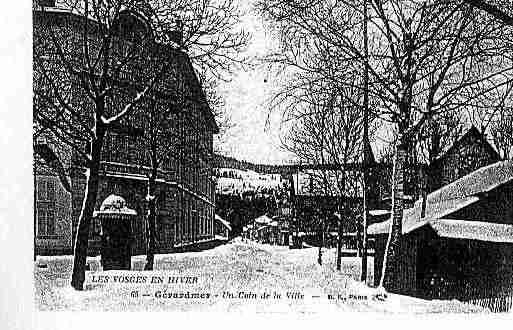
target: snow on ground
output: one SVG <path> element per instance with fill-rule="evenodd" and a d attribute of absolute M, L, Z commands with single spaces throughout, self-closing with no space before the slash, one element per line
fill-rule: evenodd
<path fill-rule="evenodd" d="M 87 258 L 92 270 L 86 273 L 86 286 L 84 291 L 74 291 L 69 285 L 72 263 L 72 256 L 38 257 L 35 265 L 46 264 L 47 268 L 35 267 L 35 302 L 40 310 L 136 311 L 141 310 L 189 311 L 268 312 L 276 313 L 285 312 L 311 313 L 344 311 L 352 312 L 405 313 L 433 313 L 484 312 L 481 308 L 455 301 L 429 301 L 391 294 L 385 302 L 371 299 L 375 290 L 356 281 L 360 268 L 359 259 L 350 257 L 343 258 L 341 273 L 335 271 L 335 249 L 324 250 L 322 267 L 317 264 L 317 248 L 291 250 L 286 247 L 265 245 L 252 242 L 243 242 L 238 239 L 230 243 L 206 251 L 174 254 L 156 255 L 154 272 L 136 271 L 121 273 L 139 276 L 190 276 L 199 278 L 196 284 L 100 284 L 90 282 L 93 276 L 105 275 L 112 276 L 120 272 L 101 272 L 99 258 Z M 194 299 L 176 298 L 155 298 L 157 292 L 178 293 L 209 293 L 211 297 Z M 132 257 L 132 270 L 142 270 L 145 263 L 145 256 Z M 242 299 L 238 298 L 239 292 L 256 294 L 258 298 Z M 302 299 L 286 298 L 286 292 L 297 295 L 305 295 Z M 139 298 L 130 297 L 133 290 L 139 291 Z M 372 257 L 369 263 L 369 272 L 372 278 Z M 260 296 L 267 292 L 271 296 L 265 299 Z M 274 293 L 280 294 L 282 299 L 274 299 Z M 226 298 L 227 293 L 233 294 L 234 298 Z M 144 292 L 151 296 L 143 297 Z M 328 299 L 329 294 L 335 299 Z"/>

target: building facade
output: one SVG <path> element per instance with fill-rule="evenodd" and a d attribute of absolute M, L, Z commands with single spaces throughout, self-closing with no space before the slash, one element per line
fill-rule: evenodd
<path fill-rule="evenodd" d="M 151 57 L 150 63 L 138 62 L 121 74 L 113 100 L 122 100 L 140 91 L 140 79 L 137 66 L 147 67 L 165 57 L 170 63 L 170 67 L 151 93 L 152 100 L 156 100 L 162 108 L 175 106 L 181 97 L 180 110 L 172 114 L 163 133 L 159 135 L 158 145 L 162 162 L 158 169 L 156 193 L 157 207 L 157 253 L 171 252 L 175 249 L 214 239 L 215 184 L 212 177 L 213 135 L 219 131 L 189 57 L 185 52 L 155 41 L 148 53 Z M 35 251 L 40 254 L 71 253 L 86 186 L 87 171 L 79 155 L 74 148 L 56 142 L 54 132 L 43 132 L 34 139 L 34 144 L 44 144 L 50 147 L 60 159 L 68 159 L 64 166 L 69 187 L 46 159 L 35 163 Z M 103 145 L 100 169 L 100 182 L 96 210 L 107 196 L 114 194 L 124 197 L 129 207 L 136 210 L 137 216 L 132 225 L 134 254 L 144 254 L 146 250 L 147 232 L 147 192 L 148 176 L 151 170 L 147 138 L 150 130 L 148 116 L 149 102 L 143 101 L 135 112 L 123 120 L 121 127 L 107 132 Z M 49 27 L 62 34 L 62 46 L 74 47 L 73 39 L 81 33 L 83 16 L 72 11 L 52 6 L 41 9 L 36 6 L 34 10 L 34 43 L 40 45 L 44 35 L 43 31 Z M 120 20 L 127 22 L 119 26 L 136 30 L 148 26 L 143 17 L 128 11 L 120 13 Z M 98 247 L 100 230 L 98 221 L 94 219 L 90 231 L 90 253 L 95 254 Z M 70 102 L 76 105 L 84 99 L 83 91 L 70 83 Z M 122 31 L 114 46 L 123 49 L 125 43 L 135 42 L 123 37 L 133 35 L 133 31 Z M 45 88 L 45 82 L 34 68 L 34 89 Z M 59 63 L 52 62 L 52 56 L 45 56 L 45 65 L 58 67 Z M 87 151 L 87 142 L 74 144 Z M 34 107 L 45 105 L 34 101 Z M 38 112 L 45 111 L 42 107 Z"/>

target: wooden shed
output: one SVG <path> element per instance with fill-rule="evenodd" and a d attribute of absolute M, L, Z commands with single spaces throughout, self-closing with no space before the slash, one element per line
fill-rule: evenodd
<path fill-rule="evenodd" d="M 421 199 L 413 207 L 404 211 L 400 249 L 399 280 L 390 291 L 430 299 L 456 299 L 464 301 L 473 301 L 503 310 L 510 309 L 513 295 L 513 161 L 503 161 L 481 168 L 435 191 L 427 196 L 424 213 Z M 390 220 L 368 226 L 368 233 L 376 238 L 375 257 L 375 280 L 377 285 L 380 278 L 387 236 L 390 226 Z"/>

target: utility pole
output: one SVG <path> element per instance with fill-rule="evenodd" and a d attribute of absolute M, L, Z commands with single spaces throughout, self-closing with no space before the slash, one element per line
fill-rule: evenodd
<path fill-rule="evenodd" d="M 294 206 L 295 211 L 296 221 L 297 226 L 296 227 L 296 240 L 297 248 L 302 248 L 302 244 L 300 238 L 300 220 L 298 212 L 298 201 L 297 196 L 299 193 L 299 173 L 301 165 L 301 160 L 299 161 L 299 165 L 297 168 L 296 177 L 296 181 L 297 189 L 298 190 L 294 189 L 294 202 L 295 208 Z"/>
<path fill-rule="evenodd" d="M 369 175 L 370 153 L 371 153 L 368 133 L 369 119 L 369 91 L 368 46 L 368 32 L 367 27 L 368 21 L 367 0 L 363 0 L 363 30 L 364 52 L 364 59 L 363 104 L 364 110 L 363 145 L 364 149 L 363 170 L 363 209 L 363 222 L 362 229 L 363 233 L 362 244 L 362 262 L 361 281 L 365 282 L 367 279 L 367 230 L 369 214 L 369 193 L 368 189 L 369 183 Z"/>

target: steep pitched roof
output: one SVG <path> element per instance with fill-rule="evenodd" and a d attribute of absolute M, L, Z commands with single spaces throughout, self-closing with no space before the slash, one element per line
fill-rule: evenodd
<path fill-rule="evenodd" d="M 368 166 L 376 163 L 376 159 L 369 140 L 368 139 L 364 141 L 363 159 L 362 162 L 363 163 Z M 365 164 L 365 159 L 369 163 Z"/>
<path fill-rule="evenodd" d="M 199 103 L 200 110 L 205 117 L 207 123 L 211 128 L 214 134 L 219 133 L 219 128 L 217 124 L 213 113 L 211 109 L 201 84 L 188 54 L 182 50 L 160 42 L 154 39 L 153 34 L 150 34 L 155 47 L 167 53 L 165 58 L 172 59 L 183 74 L 185 79 L 189 85 L 189 89 L 192 95 Z M 56 0 L 52 6 L 42 7 L 37 4 L 38 0 L 33 2 L 33 9 L 34 13 L 44 14 L 65 15 L 71 15 L 75 17 L 84 17 L 84 9 L 78 6 L 70 8 L 68 3 L 64 0 Z M 132 18 L 139 22 L 150 30 L 150 24 L 145 16 L 141 12 L 137 12 L 133 9 L 121 10 L 124 16 Z M 93 17 L 88 17 L 89 20 L 96 21 Z"/>
<path fill-rule="evenodd" d="M 189 56 L 185 52 L 177 50 L 174 50 L 177 57 L 182 67 L 183 71 L 187 76 L 188 81 L 191 82 L 191 89 L 194 95 L 200 102 L 200 106 L 204 115 L 205 115 L 207 121 L 211 126 L 212 129 L 215 134 L 219 134 L 219 128 L 216 121 L 205 94 Z"/>
<path fill-rule="evenodd" d="M 499 160 L 500 158 L 498 153 L 488 141 L 482 132 L 476 127 L 473 124 L 464 134 L 449 147 L 444 153 L 434 160 L 433 164 L 438 163 L 446 157 L 454 152 L 454 150 L 471 138 L 474 137 L 483 142 L 483 146 L 495 159 Z"/>
<path fill-rule="evenodd" d="M 513 182 L 513 161 L 509 160 L 495 163 L 481 168 L 433 192 L 427 196 L 426 203 L 425 216 L 421 218 L 422 206 L 422 200 L 418 200 L 413 207 L 404 211 L 402 232 L 407 233 L 425 223 L 424 221 L 440 219 L 479 201 L 484 193 L 492 191 L 509 182 Z M 384 222 L 371 225 L 368 229 L 368 234 L 382 234 L 387 233 L 390 225 L 390 218 Z"/>

